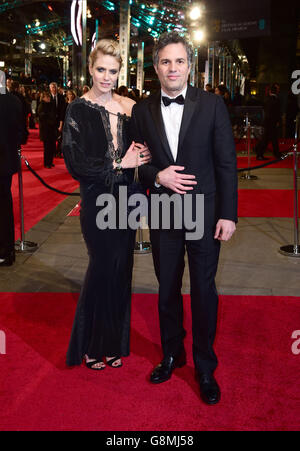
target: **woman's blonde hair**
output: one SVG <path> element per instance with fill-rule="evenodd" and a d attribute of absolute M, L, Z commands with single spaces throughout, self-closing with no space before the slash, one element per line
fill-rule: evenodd
<path fill-rule="evenodd" d="M 102 39 L 97 42 L 97 43 L 95 47 L 92 51 L 89 56 L 89 67 L 93 67 L 95 63 L 98 56 L 98 53 L 102 53 L 104 55 L 108 55 L 113 56 L 119 63 L 121 68 L 122 63 L 122 59 L 120 54 L 120 50 L 118 42 L 110 39 Z"/>

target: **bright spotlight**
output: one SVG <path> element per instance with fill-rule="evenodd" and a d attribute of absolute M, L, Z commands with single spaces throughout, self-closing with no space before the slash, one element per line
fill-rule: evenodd
<path fill-rule="evenodd" d="M 43 50 L 45 50 L 46 46 L 45 43 L 41 43 L 39 47 Z"/>
<path fill-rule="evenodd" d="M 196 6 L 192 8 L 189 14 L 191 20 L 196 20 L 200 18 L 202 14 L 202 12 L 199 6 Z"/>
<path fill-rule="evenodd" d="M 201 30 L 198 30 L 194 31 L 194 41 L 199 42 L 203 41 L 204 39 L 204 32 Z"/>

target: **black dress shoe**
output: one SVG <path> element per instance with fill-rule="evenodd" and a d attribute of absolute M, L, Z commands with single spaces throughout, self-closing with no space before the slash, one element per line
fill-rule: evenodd
<path fill-rule="evenodd" d="M 173 356 L 165 357 L 162 361 L 154 370 L 151 375 L 150 380 L 152 384 L 158 384 L 166 381 L 170 379 L 173 371 L 175 368 L 179 368 L 183 367 L 186 363 L 186 354 L 183 350 L 178 356 L 174 357 Z"/>
<path fill-rule="evenodd" d="M 6 256 L 2 257 L 0 257 L 0 267 L 3 266 L 12 266 L 15 260 L 15 255 L 12 251 L 12 253 Z"/>
<path fill-rule="evenodd" d="M 219 386 L 218 385 L 213 375 L 209 374 L 201 373 L 197 373 L 197 377 L 199 384 L 200 390 L 200 394 L 201 398 L 206 404 L 211 405 L 217 404 L 220 400 L 221 395 Z"/>
<path fill-rule="evenodd" d="M 261 161 L 265 160 L 269 160 L 270 159 L 263 156 L 258 156 L 257 155 L 256 160 L 261 160 Z"/>

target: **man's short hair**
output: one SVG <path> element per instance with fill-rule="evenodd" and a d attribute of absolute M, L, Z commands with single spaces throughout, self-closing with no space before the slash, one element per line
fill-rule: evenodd
<path fill-rule="evenodd" d="M 181 36 L 178 32 L 173 31 L 171 32 L 166 32 L 161 35 L 155 45 L 153 51 L 153 62 L 154 66 L 157 66 L 159 61 L 159 52 L 169 44 L 174 44 L 181 43 L 185 48 L 187 53 L 188 61 L 188 65 L 191 66 L 193 61 L 193 48 L 192 46 L 185 37 Z"/>

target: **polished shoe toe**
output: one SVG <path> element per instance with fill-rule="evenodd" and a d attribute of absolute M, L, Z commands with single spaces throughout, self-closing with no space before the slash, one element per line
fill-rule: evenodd
<path fill-rule="evenodd" d="M 197 376 L 199 384 L 200 390 L 200 394 L 201 398 L 206 404 L 211 405 L 217 404 L 220 400 L 221 394 L 220 389 L 215 379 L 212 375 L 208 374 L 198 374 Z"/>
<path fill-rule="evenodd" d="M 14 260 L 10 258 L 2 259 L 0 257 L 0 267 L 5 266 L 12 266 L 14 262 Z"/>
<path fill-rule="evenodd" d="M 0 267 L 3 266 L 12 266 L 15 261 L 15 255 L 14 251 L 13 251 L 8 254 L 2 257 L 0 257 Z"/>
<path fill-rule="evenodd" d="M 257 156 L 256 159 L 257 160 L 263 161 L 268 160 L 270 159 L 263 156 Z"/>
<path fill-rule="evenodd" d="M 177 357 L 171 356 L 164 358 L 162 362 L 155 368 L 150 377 L 150 383 L 157 384 L 165 382 L 170 379 L 175 368 L 179 368 L 183 367 L 186 363 L 186 355 L 184 351 Z"/>

